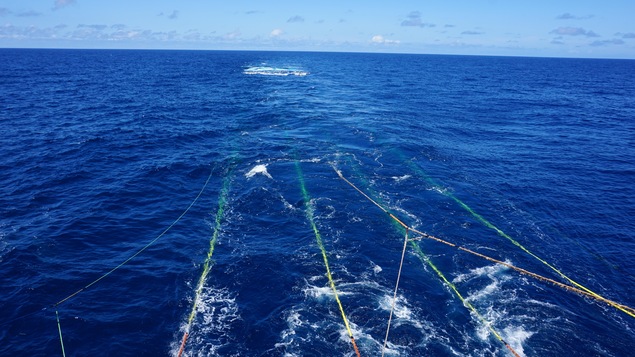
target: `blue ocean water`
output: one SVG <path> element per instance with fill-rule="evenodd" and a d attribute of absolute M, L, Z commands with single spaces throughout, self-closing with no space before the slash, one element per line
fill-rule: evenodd
<path fill-rule="evenodd" d="M 334 168 L 411 227 L 569 285 L 565 279 L 517 246 L 522 246 L 590 290 L 619 303 L 635 308 L 635 61 L 606 60 L 325 53 L 1 49 L 0 62 L 0 355 L 62 355 L 55 310 L 59 316 L 66 355 L 175 356 L 181 343 L 215 227 L 222 188 L 228 189 L 212 259 L 213 264 L 200 295 L 184 356 L 355 356 L 326 273 L 325 264 L 306 210 L 311 210 L 328 258 L 331 273 L 361 355 L 381 355 L 403 244 L 403 234 L 387 215 L 338 177 Z M 417 242 L 423 256 L 409 244 L 405 257 L 388 344 L 388 356 L 512 356 L 491 331 L 495 331 L 521 356 L 628 356 L 635 348 L 635 318 L 600 301 L 577 294 L 426 238 Z M 158 237 L 157 241 L 118 269 L 102 277 Z M 300 174 L 310 201 L 304 202 Z M 194 205 L 161 237 L 193 201 Z M 440 275 L 456 287 L 464 303 Z"/>

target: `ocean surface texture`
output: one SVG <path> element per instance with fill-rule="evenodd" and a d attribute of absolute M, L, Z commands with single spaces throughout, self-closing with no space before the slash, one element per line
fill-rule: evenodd
<path fill-rule="evenodd" d="M 67 356 L 176 356 L 188 332 L 182 356 L 355 356 L 351 334 L 362 356 L 381 356 L 406 232 L 384 209 L 410 227 L 385 356 L 630 356 L 635 347 L 635 273 L 635 61 L 612 60 L 315 53 L 1 49 L 0 62 L 0 356 L 62 356 L 62 343 Z M 484 255 L 578 289 L 572 291 L 472 253 Z M 413 229 L 455 244 L 450 245 L 418 235 Z M 365 193 L 368 199 L 337 174 Z"/>

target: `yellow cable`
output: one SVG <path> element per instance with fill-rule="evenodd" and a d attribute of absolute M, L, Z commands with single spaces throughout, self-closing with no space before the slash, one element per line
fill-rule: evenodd
<path fill-rule="evenodd" d="M 203 266 L 202 272 L 198 281 L 191 311 L 189 315 L 187 325 L 184 334 L 177 356 L 180 357 L 184 351 L 193 321 L 197 313 L 197 305 L 204 287 L 206 279 L 213 265 L 212 258 L 220 231 L 222 219 L 228 197 L 231 179 L 231 175 L 228 173 L 225 178 L 219 197 L 217 213 L 216 213 L 214 230 L 209 245 L 209 250 Z"/>
<path fill-rule="evenodd" d="M 347 331 L 354 349 L 357 356 L 360 357 L 360 353 L 357 346 L 351 329 L 342 304 L 339 298 L 334 280 L 333 280 L 329 265 L 326 251 L 321 236 L 314 219 L 314 210 L 310 201 L 310 197 L 305 185 L 303 174 L 299 163 L 297 160 L 295 164 L 306 209 L 305 211 L 307 218 L 311 225 L 319 248 L 320 248 L 325 266 L 330 286 L 333 292 Z"/>

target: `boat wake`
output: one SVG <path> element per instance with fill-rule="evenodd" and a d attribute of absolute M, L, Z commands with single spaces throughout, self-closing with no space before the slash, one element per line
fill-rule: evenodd
<path fill-rule="evenodd" d="M 309 74 L 308 72 L 300 69 L 291 67 L 287 68 L 283 68 L 264 66 L 255 66 L 244 69 L 243 73 L 249 75 L 277 76 L 305 76 Z"/>

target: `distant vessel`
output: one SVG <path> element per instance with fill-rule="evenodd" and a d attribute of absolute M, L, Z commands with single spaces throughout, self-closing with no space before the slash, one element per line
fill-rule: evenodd
<path fill-rule="evenodd" d="M 287 76 L 291 75 L 300 76 L 305 76 L 309 73 L 300 69 L 288 68 L 280 68 L 264 66 L 257 66 L 251 67 L 245 69 L 243 73 L 251 75 L 258 75 L 281 76 Z"/>

